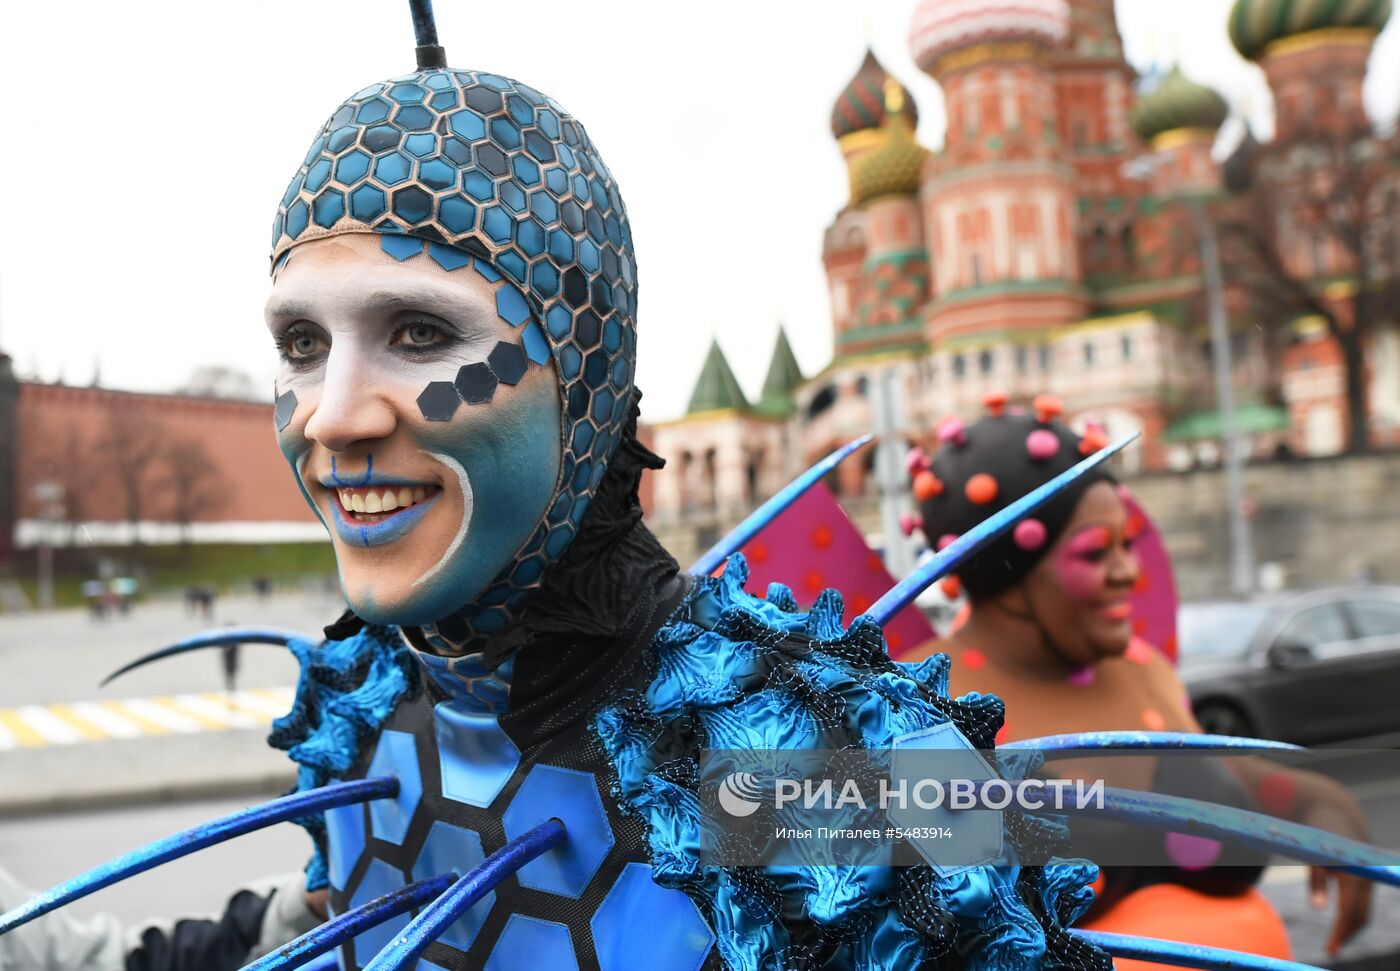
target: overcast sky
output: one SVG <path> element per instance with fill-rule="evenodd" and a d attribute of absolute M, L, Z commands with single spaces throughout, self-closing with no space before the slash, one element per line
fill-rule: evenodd
<path fill-rule="evenodd" d="M 60 3 L 9 3 L 0 16 L 0 70 L 6 106 L 0 126 L 0 175 L 6 190 L 0 249 L 0 344 L 25 376 L 87 384 L 99 364 L 104 386 L 170 390 L 201 364 L 224 363 L 246 371 L 271 394 L 274 354 L 261 322 L 269 230 L 277 201 L 319 126 L 342 99 L 370 82 L 412 70 L 411 25 L 404 0 L 246 0 L 220 4 L 171 0 L 66 0 Z M 710 338 L 717 335 L 747 392 L 758 392 L 779 321 L 785 322 L 801 365 L 809 375 L 829 361 L 831 334 L 820 252 L 822 230 L 846 198 L 846 172 L 828 128 L 831 105 L 860 62 L 867 37 L 883 63 L 908 85 L 921 108 L 920 140 L 933 147 L 942 142 L 943 116 L 939 88 L 910 61 L 905 36 L 916 0 L 834 3 L 809 0 L 719 0 L 693 5 L 615 0 L 503 2 L 436 0 L 439 28 L 451 64 L 514 75 L 553 96 L 584 123 L 619 182 L 632 220 L 640 278 L 640 383 L 651 421 L 681 414 Z M 1234 54 L 1224 31 L 1230 0 L 1117 0 L 1129 59 L 1141 70 L 1179 58 L 1188 73 L 1217 88 L 1267 134 L 1271 108 L 1261 73 Z M 1373 117 L 1390 122 L 1400 99 L 1400 34 L 1392 23 L 1375 48 L 1366 96 Z"/>

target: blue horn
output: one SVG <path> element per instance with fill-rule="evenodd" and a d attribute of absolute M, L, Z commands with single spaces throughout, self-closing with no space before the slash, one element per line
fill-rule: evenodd
<path fill-rule="evenodd" d="M 420 954 L 468 910 L 507 877 L 535 858 L 564 841 L 566 834 L 564 824 L 555 817 L 530 830 L 494 853 L 429 905 L 364 967 L 363 971 L 397 971 L 414 967 Z"/>
<path fill-rule="evenodd" d="M 252 643 L 286 646 L 295 641 L 311 644 L 317 643 L 322 639 L 307 636 L 299 632 L 250 627 L 246 628 L 227 628 L 203 632 L 172 645 L 149 653 L 123 666 L 110 674 L 99 684 L 104 687 L 121 675 L 155 661 L 197 650 L 234 644 Z"/>
<path fill-rule="evenodd" d="M 338 783 L 286 796 L 203 823 L 150 843 L 45 891 L 22 905 L 0 916 L 0 935 L 86 895 L 163 864 L 236 837 L 279 823 L 337 807 L 396 796 L 400 785 L 395 778 L 375 778 Z"/>
<path fill-rule="evenodd" d="M 736 526 L 696 561 L 689 571 L 692 575 L 709 575 L 732 554 L 741 548 L 751 539 L 844 459 L 871 441 L 875 435 L 867 434 L 837 449 L 805 471 L 768 500 Z"/>
<path fill-rule="evenodd" d="M 1037 750 L 1047 753 L 1062 752 L 1080 749 L 1105 750 L 1107 755 L 1116 751 L 1128 754 L 1144 749 L 1236 751 L 1305 751 L 1302 747 L 1293 744 L 1260 739 L 1197 733 L 1132 731 L 1098 731 L 1055 735 L 1021 740 L 998 745 L 996 750 Z"/>
<path fill-rule="evenodd" d="M 441 895 L 457 879 L 454 874 L 448 873 L 413 883 L 377 898 L 330 920 L 282 947 L 245 966 L 241 971 L 284 971 L 302 966 L 363 932 L 399 915 L 423 905 Z"/>

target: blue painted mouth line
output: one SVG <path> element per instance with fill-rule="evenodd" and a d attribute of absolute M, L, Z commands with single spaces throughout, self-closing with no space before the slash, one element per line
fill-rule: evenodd
<path fill-rule="evenodd" d="M 373 461 L 372 452 L 367 457 L 367 467 L 362 478 L 358 481 L 346 481 L 341 479 L 338 474 L 336 456 L 331 456 L 331 482 L 326 484 L 323 480 L 322 484 L 328 487 L 354 488 L 367 486 L 372 484 Z"/>
<path fill-rule="evenodd" d="M 375 523 L 361 523 L 348 518 L 336 497 L 330 496 L 333 525 L 342 542 L 353 546 L 374 547 L 384 545 L 398 540 L 420 522 L 427 511 L 441 496 L 441 491 L 405 509 L 384 514 L 385 518 Z"/>

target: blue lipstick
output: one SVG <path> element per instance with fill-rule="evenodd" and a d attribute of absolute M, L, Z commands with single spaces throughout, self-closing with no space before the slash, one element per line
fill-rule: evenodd
<path fill-rule="evenodd" d="M 331 493 L 332 521 L 335 529 L 342 541 L 349 545 L 368 547 L 385 545 L 397 540 L 419 523 L 428 510 L 443 494 L 439 491 L 432 496 L 418 502 L 404 510 L 388 513 L 383 520 L 372 523 L 357 522 L 347 517 L 343 508 L 335 494 Z"/>

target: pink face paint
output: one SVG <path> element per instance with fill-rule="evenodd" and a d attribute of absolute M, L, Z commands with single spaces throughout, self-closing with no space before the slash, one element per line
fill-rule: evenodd
<path fill-rule="evenodd" d="M 1111 537 L 1107 527 L 1093 526 L 1082 530 L 1068 541 L 1055 557 L 1054 566 L 1059 581 L 1067 596 L 1081 603 L 1093 603 L 1100 597 L 1105 583 L 1106 571 L 1104 556 L 1109 547 Z"/>

